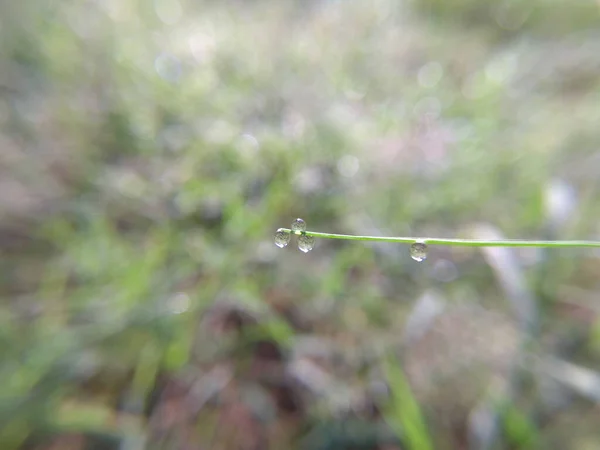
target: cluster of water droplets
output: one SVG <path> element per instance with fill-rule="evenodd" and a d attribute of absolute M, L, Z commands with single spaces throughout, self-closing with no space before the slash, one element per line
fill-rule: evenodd
<path fill-rule="evenodd" d="M 412 259 L 418 262 L 423 262 L 427 258 L 428 248 L 425 242 L 421 240 L 416 240 L 410 247 L 410 255 Z"/>
<path fill-rule="evenodd" d="M 290 244 L 292 234 L 297 235 L 298 237 L 298 249 L 306 254 L 313 249 L 315 244 L 315 237 L 311 235 L 306 234 L 306 223 L 302 218 L 297 218 L 292 223 L 290 229 L 279 228 L 276 232 L 274 238 L 275 245 L 280 248 L 284 248 Z M 427 259 L 428 247 L 424 240 L 419 239 L 410 245 L 410 255 L 412 259 L 418 262 L 422 262 Z"/>
<path fill-rule="evenodd" d="M 315 237 L 306 234 L 306 223 L 302 218 L 297 218 L 292 222 L 291 227 L 292 232 L 283 229 L 278 229 L 275 234 L 274 240 L 277 247 L 284 248 L 290 243 L 292 233 L 295 234 L 300 233 L 298 237 L 298 249 L 305 253 L 306 253 L 313 249 L 315 242 Z"/>

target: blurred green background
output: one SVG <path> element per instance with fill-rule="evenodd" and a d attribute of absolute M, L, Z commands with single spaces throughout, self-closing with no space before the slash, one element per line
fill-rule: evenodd
<path fill-rule="evenodd" d="M 0 449 L 326 449 L 600 449 L 600 253 L 588 250 L 521 251 L 432 248 L 426 262 L 414 263 L 404 245 L 320 240 L 309 254 L 273 245 L 273 231 L 302 216 L 310 230 L 353 234 L 561 239 L 600 239 L 600 4 L 584 0 L 337 1 L 39 0 L 0 4 Z"/>

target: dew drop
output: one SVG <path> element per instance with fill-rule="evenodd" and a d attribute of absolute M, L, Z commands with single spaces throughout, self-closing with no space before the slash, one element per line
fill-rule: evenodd
<path fill-rule="evenodd" d="M 412 259 L 418 262 L 424 261 L 427 257 L 427 253 L 428 249 L 426 244 L 422 241 L 417 241 L 410 246 L 410 255 Z"/>
<path fill-rule="evenodd" d="M 298 247 L 302 252 L 307 253 L 311 250 L 313 249 L 315 243 L 315 239 L 313 236 L 305 235 L 307 234 L 302 234 L 298 239 Z"/>
<path fill-rule="evenodd" d="M 276 231 L 274 239 L 275 245 L 280 248 L 284 248 L 285 247 L 289 244 L 291 236 L 289 232 L 288 232 L 284 230 L 280 229 Z"/>
<path fill-rule="evenodd" d="M 297 231 L 302 232 L 306 231 L 306 223 L 303 219 L 299 218 L 297 218 L 292 222 L 291 227 L 292 231 L 297 232 Z"/>

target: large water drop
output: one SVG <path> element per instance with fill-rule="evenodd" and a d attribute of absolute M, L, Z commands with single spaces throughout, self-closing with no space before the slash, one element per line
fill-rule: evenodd
<path fill-rule="evenodd" d="M 315 239 L 313 236 L 305 235 L 307 234 L 303 234 L 299 236 L 298 241 L 298 247 L 302 252 L 307 253 L 311 250 L 313 249 L 315 243 Z"/>
<path fill-rule="evenodd" d="M 302 232 L 306 231 L 306 223 L 303 219 L 299 218 L 297 218 L 292 222 L 291 226 L 291 230 L 295 232 Z"/>
<path fill-rule="evenodd" d="M 289 244 L 291 236 L 289 232 L 284 230 L 280 229 L 276 231 L 274 239 L 275 245 L 279 247 L 279 248 L 283 248 L 287 246 Z"/>
<path fill-rule="evenodd" d="M 422 262 L 427 258 L 427 254 L 428 250 L 427 245 L 422 241 L 417 241 L 410 246 L 410 255 L 412 259 L 418 262 Z"/>

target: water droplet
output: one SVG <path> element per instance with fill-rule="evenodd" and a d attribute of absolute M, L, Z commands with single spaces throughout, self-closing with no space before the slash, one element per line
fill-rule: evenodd
<path fill-rule="evenodd" d="M 410 254 L 412 259 L 416 261 L 420 262 L 424 261 L 427 257 L 427 253 L 428 249 L 426 244 L 422 241 L 417 241 L 410 246 Z"/>
<path fill-rule="evenodd" d="M 306 231 L 306 224 L 304 220 L 300 218 L 297 218 L 292 222 L 291 227 L 292 231 L 296 232 L 297 231 L 303 232 Z"/>
<path fill-rule="evenodd" d="M 315 243 L 315 239 L 313 236 L 305 235 L 307 234 L 302 234 L 298 239 L 298 247 L 302 252 L 306 253 L 313 249 Z"/>
<path fill-rule="evenodd" d="M 279 229 L 275 234 L 274 241 L 276 246 L 280 248 L 284 248 L 285 247 L 289 244 L 291 237 L 290 233 L 286 231 Z"/>

